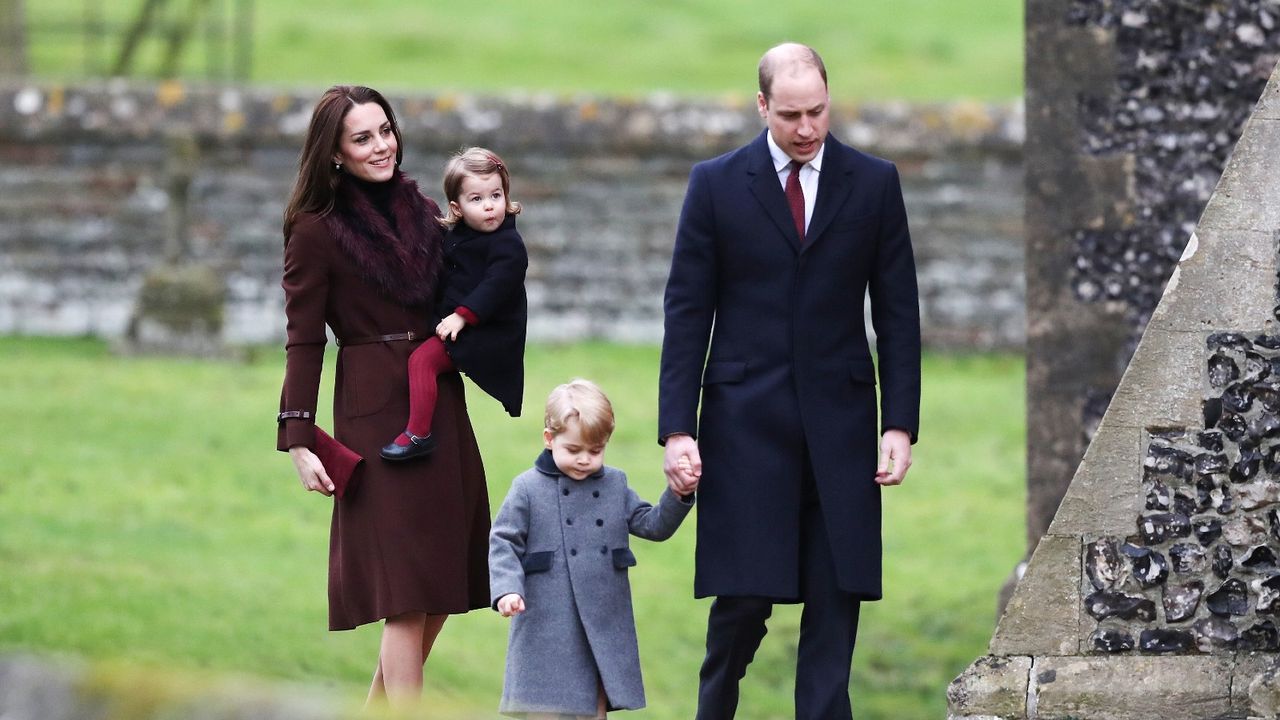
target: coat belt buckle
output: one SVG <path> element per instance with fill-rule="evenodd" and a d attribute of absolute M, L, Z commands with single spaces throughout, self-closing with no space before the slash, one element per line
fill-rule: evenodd
<path fill-rule="evenodd" d="M 414 332 L 410 330 L 406 333 L 407 337 L 407 340 L 411 342 L 415 340 L 416 339 L 415 334 Z"/>

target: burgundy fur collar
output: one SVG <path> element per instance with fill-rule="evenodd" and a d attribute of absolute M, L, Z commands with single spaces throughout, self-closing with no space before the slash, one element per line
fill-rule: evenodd
<path fill-rule="evenodd" d="M 390 182 L 391 212 L 396 225 L 392 227 L 357 182 L 345 176 L 336 187 L 334 208 L 324 219 L 328 230 L 365 279 L 382 290 L 389 298 L 407 305 L 427 304 L 433 301 L 442 260 L 442 232 L 438 219 L 438 206 L 419 192 L 417 183 L 403 176 L 398 169 Z"/>

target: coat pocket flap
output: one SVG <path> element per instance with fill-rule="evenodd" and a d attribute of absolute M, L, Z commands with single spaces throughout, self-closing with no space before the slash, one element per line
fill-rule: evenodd
<path fill-rule="evenodd" d="M 612 556 L 613 566 L 617 569 L 625 569 L 636 565 L 637 561 L 632 551 L 628 548 L 617 548 L 612 550 Z"/>
<path fill-rule="evenodd" d="M 522 565 L 525 575 L 543 572 L 547 571 L 551 569 L 555 551 L 543 551 L 528 554 L 522 560 Z"/>
<path fill-rule="evenodd" d="M 875 370 L 874 363 L 868 358 L 850 361 L 850 375 L 853 382 L 857 383 L 876 384 Z"/>
<path fill-rule="evenodd" d="M 703 380 L 703 386 L 718 383 L 730 383 L 742 381 L 745 377 L 747 366 L 746 362 L 724 361 L 708 362 L 705 370 Z"/>

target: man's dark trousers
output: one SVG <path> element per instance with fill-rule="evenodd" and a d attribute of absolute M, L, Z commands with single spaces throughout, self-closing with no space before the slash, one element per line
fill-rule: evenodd
<path fill-rule="evenodd" d="M 796 671 L 795 704 L 797 720 L 844 720 L 852 718 L 848 688 L 860 607 L 858 599 L 837 587 L 832 555 L 811 469 L 806 462 L 801 528 L 803 565 L 801 576 L 803 608 Z M 720 596 L 714 601 L 708 618 L 707 653 L 700 674 L 697 720 L 727 720 L 734 717 L 738 702 L 740 682 L 766 632 L 766 622 L 772 611 L 772 601 L 766 598 Z"/>

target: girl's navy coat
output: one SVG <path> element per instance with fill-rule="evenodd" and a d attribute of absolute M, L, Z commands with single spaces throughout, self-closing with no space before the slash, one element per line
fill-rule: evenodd
<path fill-rule="evenodd" d="M 527 300 L 523 282 L 528 264 L 527 250 L 515 226 L 515 216 L 508 215 L 501 226 L 491 233 L 477 232 L 460 220 L 444 239 L 444 278 L 439 307 L 445 315 L 459 306 L 467 306 L 478 318 L 480 323 L 463 328 L 455 341 L 445 341 L 447 350 L 455 365 L 483 390 L 499 401 L 511 416 L 519 416 L 522 402 L 524 373 L 523 364 L 527 317 Z"/>

